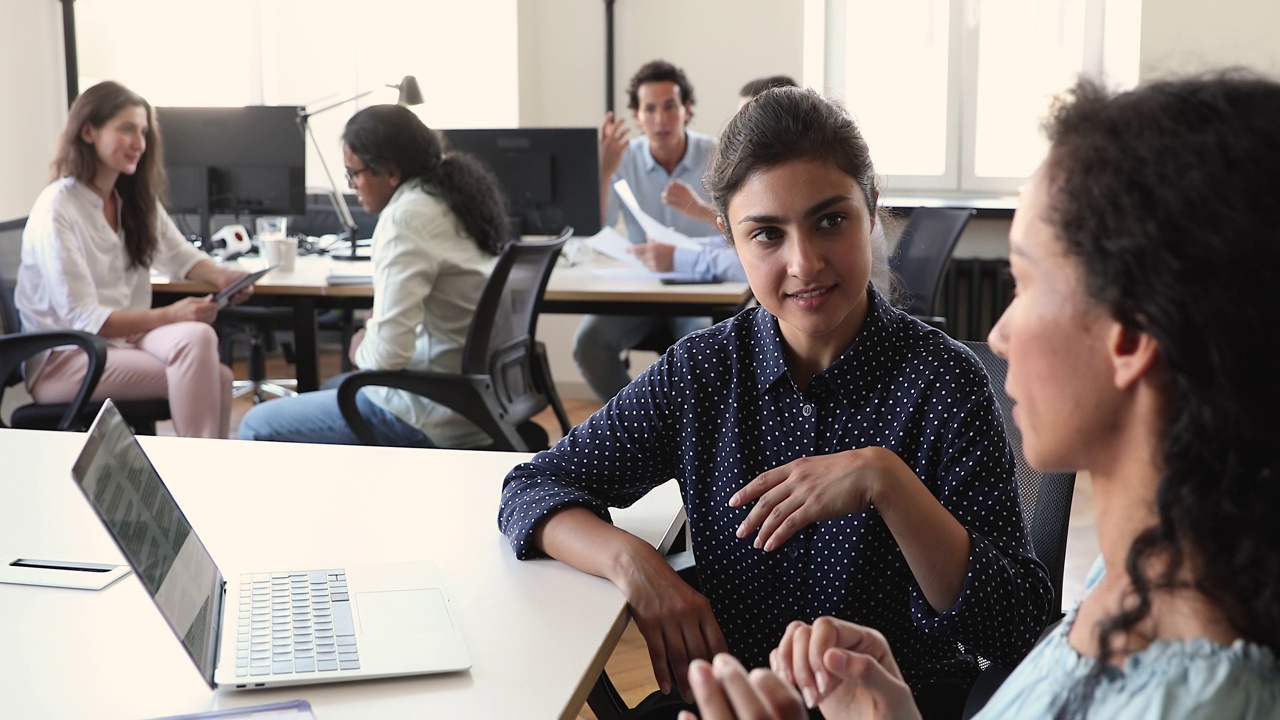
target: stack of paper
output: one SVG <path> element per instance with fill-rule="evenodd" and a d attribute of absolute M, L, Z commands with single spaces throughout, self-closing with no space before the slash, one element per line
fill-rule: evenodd
<path fill-rule="evenodd" d="M 371 267 L 368 272 L 335 272 L 331 270 L 326 279 L 327 285 L 371 285 L 373 281 L 372 270 Z"/>

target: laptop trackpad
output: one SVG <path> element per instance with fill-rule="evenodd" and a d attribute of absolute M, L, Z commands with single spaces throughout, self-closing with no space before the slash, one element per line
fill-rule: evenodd
<path fill-rule="evenodd" d="M 409 639 L 452 630 L 452 626 L 442 593 L 437 588 L 357 593 L 356 601 L 363 636 L 367 640 L 380 642 Z"/>

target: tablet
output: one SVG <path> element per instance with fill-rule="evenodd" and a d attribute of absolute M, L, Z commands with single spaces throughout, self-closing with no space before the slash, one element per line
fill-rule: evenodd
<path fill-rule="evenodd" d="M 214 299 L 219 309 L 226 307 L 232 297 L 242 290 L 254 284 L 263 276 L 277 266 L 273 265 L 263 269 L 241 276 L 231 284 L 214 294 Z"/>
<path fill-rule="evenodd" d="M 670 274 L 660 277 L 660 282 L 664 285 L 708 284 L 715 284 L 721 281 L 707 276 L 684 274 Z"/>

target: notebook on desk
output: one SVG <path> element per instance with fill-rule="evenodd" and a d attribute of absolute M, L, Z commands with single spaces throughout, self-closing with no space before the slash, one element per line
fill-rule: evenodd
<path fill-rule="evenodd" d="M 85 445 L 72 470 L 73 477 L 210 687 L 257 688 L 465 670 L 471 666 L 469 655 L 449 611 L 449 600 L 431 563 L 405 563 L 249 573 L 226 581 L 113 403 L 106 401 L 86 436 Z"/>

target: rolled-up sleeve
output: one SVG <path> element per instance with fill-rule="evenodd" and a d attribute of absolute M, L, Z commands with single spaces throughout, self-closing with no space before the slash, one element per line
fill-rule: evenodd
<path fill-rule="evenodd" d="M 428 298 L 440 272 L 441 260 L 439 255 L 429 251 L 428 239 L 432 236 L 434 223 L 449 222 L 444 216 L 436 217 L 429 226 L 420 226 L 412 220 L 423 221 L 426 215 L 419 213 L 411 217 L 394 217 L 380 220 L 375 239 L 374 266 L 374 304 L 370 320 L 366 324 L 366 335 L 356 351 L 356 364 L 362 369 L 400 370 L 407 367 L 415 354 L 418 335 L 417 328 L 426 320 L 424 298 Z"/>
<path fill-rule="evenodd" d="M 946 632 L 982 657 L 1007 667 L 1017 663 L 1031 648 L 1047 620 L 1053 595 L 1047 571 L 1035 556 L 1023 522 L 1011 451 L 1004 434 L 1002 420 L 984 374 L 965 377 L 957 373 L 958 396 L 975 398 L 949 420 L 947 433 L 941 435 L 943 461 L 940 468 L 938 495 L 940 501 L 969 532 L 970 551 L 963 590 L 954 606 L 941 614 L 934 611 L 916 582 L 912 582 L 911 609 L 914 624 L 927 633 Z"/>
<path fill-rule="evenodd" d="M 194 266 L 206 256 L 194 247 L 180 232 L 164 208 L 157 206 L 156 227 L 158 243 L 156 256 L 153 262 L 154 267 L 174 278 L 185 278 Z"/>
<path fill-rule="evenodd" d="M 23 238 L 30 245 L 39 268 L 42 281 L 47 284 L 43 291 L 53 309 L 54 315 L 66 323 L 65 328 L 97 334 L 113 310 L 100 303 L 96 284 L 88 265 L 83 246 L 72 218 L 56 209 Z"/>
<path fill-rule="evenodd" d="M 544 556 L 529 540 L 537 525 L 559 509 L 576 506 L 588 508 L 602 519 L 610 523 L 609 507 L 628 507 L 654 488 L 668 481 L 675 471 L 670 408 L 679 406 L 672 395 L 681 391 L 671 382 L 676 362 L 666 355 L 608 403 L 549 450 L 514 468 L 505 479 L 498 519 L 499 529 L 507 535 L 518 558 L 527 559 Z"/>
<path fill-rule="evenodd" d="M 699 243 L 699 247 L 677 247 L 673 254 L 673 270 L 678 273 L 690 275 L 719 282 L 747 282 L 746 273 L 734 249 L 726 245 L 720 235 L 694 238 Z"/>

